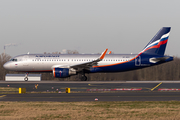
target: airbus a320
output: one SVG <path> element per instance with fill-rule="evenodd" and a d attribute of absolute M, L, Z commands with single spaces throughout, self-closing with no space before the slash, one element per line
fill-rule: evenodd
<path fill-rule="evenodd" d="M 173 60 L 173 57 L 164 55 L 169 36 L 171 27 L 162 27 L 157 33 L 141 52 L 137 54 L 106 54 L 108 50 L 109 49 L 105 49 L 105 51 L 100 54 L 25 54 L 16 56 L 9 61 L 4 64 L 3 67 L 8 70 L 14 71 L 25 72 L 29 73 L 32 72 L 52 72 L 54 76 L 55 77 L 59 78 L 63 78 L 70 77 L 70 76 L 80 74 L 82 80 L 86 82 L 87 78 L 84 73 L 96 73 L 103 72 L 101 73 L 114 72 L 120 72 L 134 70 L 152 66 L 157 65 L 168 62 Z M 23 79 L 26 81 L 28 80 L 28 75 Z"/>

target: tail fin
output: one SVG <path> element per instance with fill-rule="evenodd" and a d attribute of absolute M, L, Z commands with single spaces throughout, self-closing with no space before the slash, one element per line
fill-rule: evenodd
<path fill-rule="evenodd" d="M 152 39 L 145 47 L 142 52 L 143 53 L 153 54 L 164 55 L 165 50 L 168 39 L 170 32 L 171 27 L 164 27 L 162 28 L 158 31 L 158 32 Z"/>

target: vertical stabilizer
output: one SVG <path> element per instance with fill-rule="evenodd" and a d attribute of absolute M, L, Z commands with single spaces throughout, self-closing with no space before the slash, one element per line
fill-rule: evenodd
<path fill-rule="evenodd" d="M 168 39 L 170 32 L 171 27 L 165 27 L 161 28 L 158 32 L 152 39 L 145 47 L 142 52 L 142 53 L 153 54 L 164 55 L 164 54 L 166 47 Z"/>

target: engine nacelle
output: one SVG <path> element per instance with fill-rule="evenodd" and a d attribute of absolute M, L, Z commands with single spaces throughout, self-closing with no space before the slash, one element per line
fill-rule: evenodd
<path fill-rule="evenodd" d="M 69 77 L 71 75 L 75 75 L 76 74 L 76 70 L 75 70 L 71 68 L 55 68 L 54 67 L 53 72 L 54 77 L 62 78 Z"/>

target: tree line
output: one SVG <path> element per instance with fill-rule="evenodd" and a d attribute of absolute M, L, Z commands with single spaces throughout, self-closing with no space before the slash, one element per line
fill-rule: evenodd
<path fill-rule="evenodd" d="M 147 81 L 166 80 L 180 80 L 180 58 L 176 57 L 174 57 L 174 60 L 170 62 L 154 66 L 136 70 L 124 72 L 110 73 L 100 73 L 86 74 L 87 77 L 89 81 L 115 81 L 119 80 L 124 81 L 144 81 L 149 80 Z M 0 80 L 5 80 L 5 75 L 8 74 L 24 74 L 26 73 L 11 71 L 5 70 L 3 67 L 4 63 L 5 63 L 10 60 L 11 56 L 2 53 L 0 56 Z M 79 75 L 72 76 L 67 78 L 54 78 L 52 73 L 41 73 L 42 77 L 42 80 L 46 80 L 65 81 L 79 81 Z M 73 51 L 69 50 L 68 53 L 69 54 L 78 54 L 78 51 Z M 46 54 L 45 52 L 44 54 Z M 59 52 L 58 54 L 60 54 Z"/>

